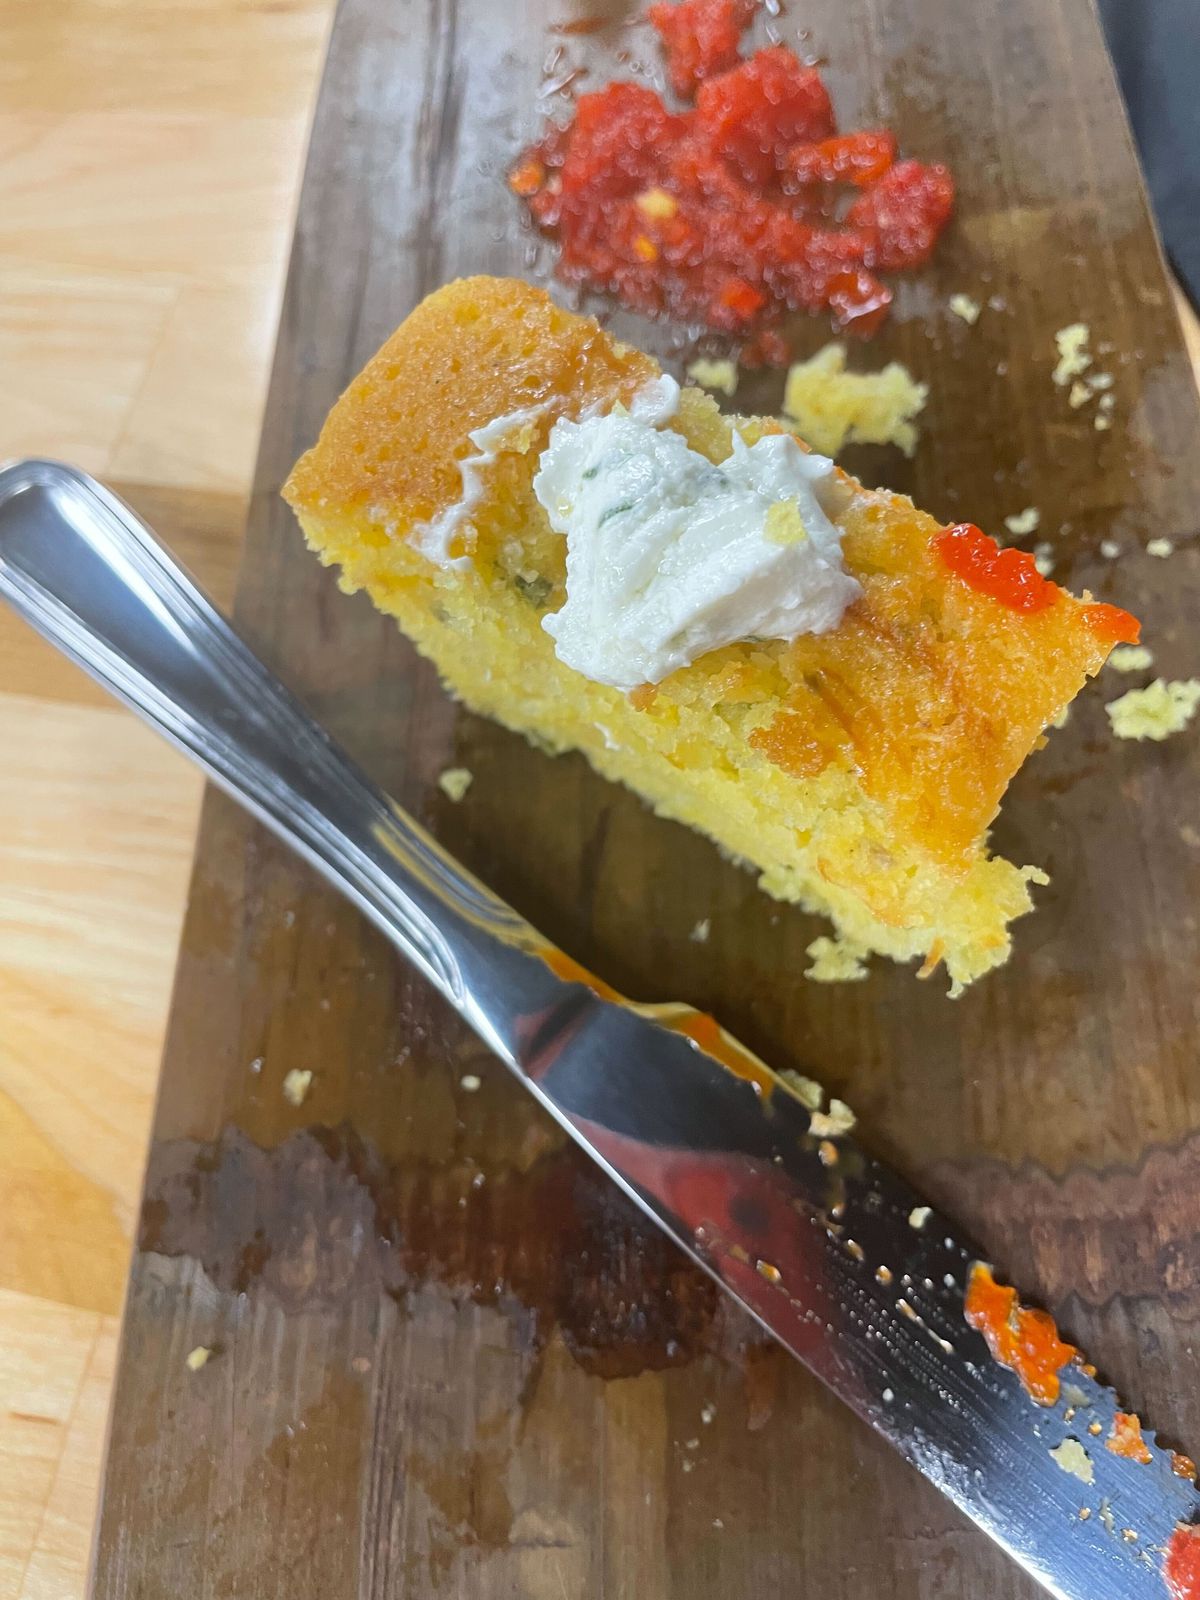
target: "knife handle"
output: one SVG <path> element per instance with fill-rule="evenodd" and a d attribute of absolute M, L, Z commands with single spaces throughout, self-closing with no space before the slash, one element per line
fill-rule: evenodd
<path fill-rule="evenodd" d="M 375 785 L 262 663 L 135 513 L 88 475 L 59 463 L 31 460 L 0 468 L 0 593 L 37 630 L 205 769 L 209 775 L 346 892 L 501 1055 L 513 1060 L 517 1020 L 561 1001 L 563 986 L 542 959 L 553 948 L 510 908 L 450 858 L 429 834 Z"/>

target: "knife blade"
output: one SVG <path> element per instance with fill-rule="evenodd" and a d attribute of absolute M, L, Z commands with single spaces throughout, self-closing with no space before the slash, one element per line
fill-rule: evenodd
<path fill-rule="evenodd" d="M 978 1247 L 857 1142 L 844 1107 L 824 1106 L 814 1085 L 776 1074 L 705 1015 L 687 1006 L 634 1004 L 573 961 L 465 870 L 360 771 L 256 657 L 130 510 L 87 475 L 53 462 L 25 461 L 0 469 L 0 592 L 33 626 L 173 742 L 352 899 L 447 998 L 528 1089 L 657 1224 L 842 1399 L 1060 1600 L 1193 1600 L 1200 1556 L 1194 1469 L 1127 1414 L 1079 1353 L 1060 1343 L 1050 1321 L 995 1285 Z"/>

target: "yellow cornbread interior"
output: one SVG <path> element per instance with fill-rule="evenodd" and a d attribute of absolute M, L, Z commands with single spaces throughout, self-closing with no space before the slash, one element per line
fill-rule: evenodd
<path fill-rule="evenodd" d="M 527 284 L 472 278 L 446 287 L 419 306 L 337 404 L 316 447 L 301 460 L 284 490 L 320 560 L 338 566 L 344 590 L 364 589 L 436 665 L 450 690 L 470 706 L 554 751 L 580 749 L 600 773 L 631 786 L 659 812 L 705 832 L 725 851 L 756 869 L 766 892 L 831 917 L 848 951 L 944 963 L 955 988 L 1006 959 L 1009 921 L 1031 907 L 1027 883 L 1041 874 L 986 854 L 985 833 L 1012 773 L 1106 653 L 1069 595 L 1037 616 L 1018 616 L 949 575 L 931 545 L 938 525 L 900 497 L 871 493 L 844 478 L 844 552 L 865 593 L 831 634 L 786 643 L 746 641 L 711 652 L 657 685 L 626 693 L 591 681 L 560 663 L 540 620 L 565 601 L 565 548 L 532 495 L 531 480 L 555 417 L 629 401 L 658 367 Z M 451 551 L 461 565 L 436 566 L 412 546 L 412 533 L 460 497 L 469 431 L 531 405 L 543 411 L 510 432 Z M 729 455 L 732 424 L 703 392 L 685 388 L 673 427 L 712 461 Z M 749 443 L 778 423 L 737 419 Z"/>

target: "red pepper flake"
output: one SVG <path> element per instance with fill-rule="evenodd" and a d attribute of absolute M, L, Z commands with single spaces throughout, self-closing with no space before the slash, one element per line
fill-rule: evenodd
<path fill-rule="evenodd" d="M 1060 1339 L 1054 1321 L 1047 1312 L 1021 1306 L 1016 1290 L 997 1284 L 989 1266 L 981 1261 L 972 1264 L 963 1313 L 968 1324 L 982 1334 L 995 1361 L 1015 1372 L 1031 1397 L 1038 1405 L 1055 1405 L 1060 1395 L 1059 1372 L 1075 1358 L 1077 1350 Z"/>
<path fill-rule="evenodd" d="M 1139 1416 L 1135 1414 L 1116 1411 L 1112 1431 L 1106 1442 L 1106 1448 L 1113 1454 L 1140 1464 L 1151 1464 L 1153 1457 L 1143 1438 Z"/>
<path fill-rule="evenodd" d="M 1087 606 L 1083 614 L 1084 623 L 1103 641 L 1114 644 L 1137 644 L 1140 638 L 1140 622 L 1130 613 L 1118 607 L 1104 603 L 1094 603 Z"/>
<path fill-rule="evenodd" d="M 1164 1561 L 1163 1576 L 1172 1600 L 1200 1600 L 1200 1526 L 1193 1524 L 1176 1526 L 1168 1545 Z"/>
<path fill-rule="evenodd" d="M 1032 554 L 1014 549 L 1002 549 L 975 525 L 959 524 L 937 534 L 933 542 L 947 567 L 972 588 L 1019 612 L 1032 613 L 1045 609 L 1057 600 L 1061 592 L 1056 584 L 1039 574 Z"/>
<path fill-rule="evenodd" d="M 542 138 L 525 152 L 508 179 L 536 222 L 558 245 L 557 275 L 564 281 L 611 294 L 630 310 L 669 317 L 741 337 L 746 360 L 782 365 L 789 357 L 784 340 L 767 337 L 789 312 L 827 313 L 838 328 L 869 338 L 886 318 L 894 295 L 877 271 L 914 269 L 928 258 L 953 209 L 954 185 L 946 168 L 896 160 L 896 139 L 886 128 L 839 134 L 822 74 L 785 45 L 775 44 L 739 60 L 738 43 L 754 9 L 753 0 L 662 0 L 647 13 L 664 43 L 673 84 L 695 103 L 675 111 L 648 85 L 619 81 L 577 99 L 569 123 L 548 125 Z"/>

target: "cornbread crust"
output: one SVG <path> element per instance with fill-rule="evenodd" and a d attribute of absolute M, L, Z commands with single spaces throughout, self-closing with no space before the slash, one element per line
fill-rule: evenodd
<path fill-rule="evenodd" d="M 956 988 L 1006 959 L 1008 922 L 1031 907 L 1028 885 L 1043 874 L 987 855 L 986 832 L 1012 775 L 1110 648 L 1087 624 L 1083 603 L 1062 592 L 1044 611 L 1016 613 L 949 573 L 932 542 L 940 526 L 902 497 L 868 491 L 842 473 L 844 553 L 864 592 L 832 633 L 785 643 L 748 640 L 713 651 L 656 685 L 627 694 L 585 678 L 560 663 L 540 620 L 565 600 L 565 550 L 532 495 L 531 479 L 555 416 L 626 403 L 660 371 L 655 363 L 523 283 L 477 277 L 448 285 L 418 307 L 338 401 L 315 447 L 301 459 L 284 489 L 311 546 L 349 592 L 363 587 L 437 665 L 451 692 L 549 750 L 581 749 L 602 774 L 629 784 L 661 813 L 707 832 L 726 852 L 756 868 L 765 891 L 832 917 L 846 943 L 900 959 L 941 957 Z M 506 439 L 453 551 L 471 559 L 455 567 L 435 566 L 409 542 L 415 529 L 459 500 L 469 432 L 504 414 L 546 407 Z M 734 425 L 750 443 L 779 422 L 723 417 L 709 395 L 685 388 L 672 426 L 714 462 L 729 454 Z"/>

